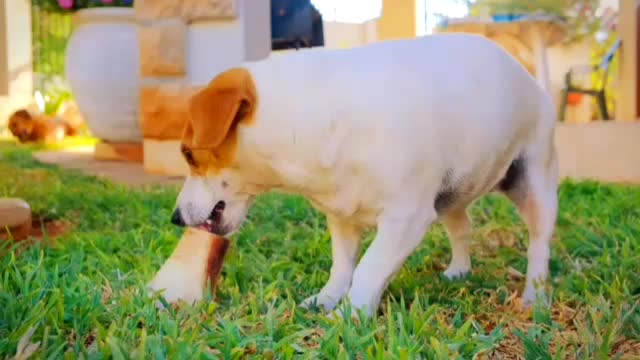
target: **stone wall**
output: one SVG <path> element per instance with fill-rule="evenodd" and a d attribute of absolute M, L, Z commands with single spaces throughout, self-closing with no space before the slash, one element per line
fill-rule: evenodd
<path fill-rule="evenodd" d="M 195 21 L 221 19 L 234 19 L 237 15 L 236 0 L 136 0 L 134 4 L 136 19 L 140 25 L 138 31 L 141 85 L 139 101 L 139 110 L 142 133 L 145 139 L 164 140 L 179 140 L 187 109 L 188 99 L 199 87 L 192 85 L 187 76 L 187 56 L 188 26 Z"/>
<path fill-rule="evenodd" d="M 176 175 L 184 174 L 188 169 L 179 152 L 179 142 L 187 115 L 189 100 L 193 94 L 207 84 L 219 72 L 245 61 L 258 60 L 269 56 L 271 49 L 270 18 L 269 1 L 263 0 L 136 0 L 134 4 L 136 20 L 138 24 L 140 90 L 139 97 L 139 115 L 140 127 L 143 135 L 144 165 L 148 172 Z"/>

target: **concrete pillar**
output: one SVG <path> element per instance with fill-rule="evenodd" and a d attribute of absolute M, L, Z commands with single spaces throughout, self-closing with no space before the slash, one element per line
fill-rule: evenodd
<path fill-rule="evenodd" d="M 623 121 L 633 121 L 637 120 L 637 59 L 637 14 L 638 0 L 620 0 L 619 13 L 619 30 L 622 41 L 621 53 L 619 68 L 619 95 L 616 108 L 616 120 Z"/>
<path fill-rule="evenodd" d="M 31 102 L 33 89 L 32 62 L 31 15 L 31 6 L 29 0 L 0 0 L 0 126 L 5 125 L 9 114 L 18 108 L 23 107 Z"/>
<path fill-rule="evenodd" d="M 382 16 L 377 20 L 377 34 L 379 40 L 387 40 L 413 38 L 418 35 L 419 28 L 417 20 L 418 5 L 416 0 L 383 0 Z"/>

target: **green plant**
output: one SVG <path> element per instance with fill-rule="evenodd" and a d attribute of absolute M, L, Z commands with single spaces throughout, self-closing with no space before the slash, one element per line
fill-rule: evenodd
<path fill-rule="evenodd" d="M 209 295 L 201 303 L 156 309 L 156 298 L 146 291 L 146 284 L 173 250 L 182 230 L 168 224 L 178 187 L 128 188 L 100 179 L 38 163 L 31 157 L 31 149 L 0 142 L 0 195 L 26 198 L 37 215 L 73 222 L 73 229 L 48 246 L 43 244 L 27 247 L 0 241 L 0 358 L 13 358 L 20 341 L 35 348 L 32 359 L 68 358 L 167 359 L 464 359 L 492 358 L 563 359 L 638 359 L 640 355 L 640 187 L 564 181 L 559 189 L 560 207 L 550 266 L 553 288 L 551 309 L 535 306 L 531 317 L 516 305 L 517 293 L 525 280 L 527 231 L 511 202 L 495 195 L 481 200 L 470 209 L 474 223 L 472 246 L 474 270 L 468 277 L 455 282 L 443 279 L 439 274 L 451 256 L 445 230 L 437 225 L 389 284 L 378 317 L 358 322 L 332 320 L 323 314 L 298 308 L 299 301 L 319 290 L 330 274 L 331 248 L 325 219 L 300 197 L 271 194 L 259 197 L 241 231 L 234 235 L 215 300 Z"/>
<path fill-rule="evenodd" d="M 73 95 L 71 90 L 61 76 L 55 76 L 43 84 L 42 88 L 36 92 L 36 100 L 39 101 L 42 112 L 48 115 L 55 115 L 63 104 L 68 101 L 73 100 Z"/>
<path fill-rule="evenodd" d="M 482 13 L 483 8 L 493 15 L 502 14 L 512 14 L 516 15 L 542 13 L 554 16 L 558 16 L 566 21 L 568 33 L 565 39 L 566 44 L 576 42 L 593 35 L 600 25 L 600 20 L 596 15 L 596 10 L 601 0 L 538 0 L 534 1 L 528 0 L 478 0 L 470 6 L 470 11 L 473 16 Z"/>
<path fill-rule="evenodd" d="M 66 11 L 74 11 L 87 8 L 104 7 L 131 7 L 133 4 L 133 0 L 32 0 L 33 6 L 38 6 L 44 10 L 53 12 Z"/>
<path fill-rule="evenodd" d="M 35 75 L 34 80 L 34 86 L 36 90 L 42 90 L 46 83 L 56 76 L 61 76 L 64 74 L 65 50 L 68 40 L 71 35 L 73 30 L 71 14 L 47 10 L 35 4 L 32 8 L 32 33 L 33 55 L 33 70 Z"/>

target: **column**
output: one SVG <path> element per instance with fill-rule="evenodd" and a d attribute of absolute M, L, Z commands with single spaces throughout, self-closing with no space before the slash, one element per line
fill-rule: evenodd
<path fill-rule="evenodd" d="M 31 12 L 30 0 L 0 0 L 0 125 L 5 125 L 10 114 L 19 108 L 27 106 L 32 100 L 33 87 L 32 66 Z"/>
<path fill-rule="evenodd" d="M 619 82 L 618 97 L 616 107 L 616 120 L 621 121 L 633 121 L 637 120 L 637 95 L 638 87 L 637 64 L 637 35 L 638 29 L 637 12 L 638 4 L 637 0 L 620 0 L 619 11 L 619 33 L 622 39 L 622 46 L 620 54 L 619 73 Z"/>
<path fill-rule="evenodd" d="M 383 0 L 382 16 L 378 19 L 377 26 L 377 34 L 379 40 L 384 40 L 403 39 L 416 37 L 418 33 L 417 14 L 418 7 L 416 0 Z"/>

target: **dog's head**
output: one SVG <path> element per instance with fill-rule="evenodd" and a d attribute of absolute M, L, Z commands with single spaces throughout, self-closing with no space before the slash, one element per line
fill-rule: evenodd
<path fill-rule="evenodd" d="M 238 141 L 238 127 L 250 124 L 254 119 L 257 102 L 256 90 L 250 73 L 246 69 L 236 68 L 222 73 L 212 80 L 208 85 L 193 96 L 189 105 L 189 118 L 184 129 L 181 148 L 183 156 L 190 167 L 190 172 L 178 197 L 177 206 L 171 220 L 175 225 L 198 227 L 220 236 L 227 236 L 236 231 L 245 219 L 253 196 L 243 191 L 243 183 L 236 160 Z"/>
<path fill-rule="evenodd" d="M 8 126 L 9 129 L 14 136 L 19 139 L 20 142 L 26 142 L 31 139 L 35 128 L 35 124 L 32 117 L 28 111 L 24 110 L 18 110 L 11 115 L 9 119 Z"/>

